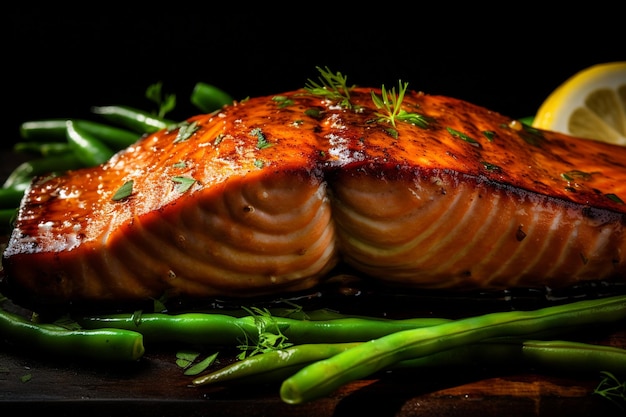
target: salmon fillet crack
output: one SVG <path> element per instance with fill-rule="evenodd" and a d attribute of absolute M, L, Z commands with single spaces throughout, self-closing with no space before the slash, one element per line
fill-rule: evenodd
<path fill-rule="evenodd" d="M 248 297 L 305 290 L 320 284 L 337 265 L 347 265 L 373 281 L 422 289 L 496 289 L 526 287 L 563 287 L 594 280 L 625 280 L 626 148 L 531 128 L 498 113 L 458 99 L 407 91 L 401 109 L 419 116 L 419 123 L 386 119 L 372 99 L 372 93 L 380 95 L 380 89 L 357 87 L 350 91 L 350 106 L 342 106 L 304 89 L 237 102 L 214 113 L 192 117 L 174 127 L 144 137 L 102 165 L 35 179 L 25 194 L 3 260 L 6 286 L 15 292 L 48 303 L 84 300 L 137 300 L 170 295 L 198 297 Z M 127 195 L 115 194 L 126 184 Z"/>

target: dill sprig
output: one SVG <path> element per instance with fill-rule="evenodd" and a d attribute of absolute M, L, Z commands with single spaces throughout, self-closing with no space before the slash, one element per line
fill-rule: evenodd
<path fill-rule="evenodd" d="M 284 349 L 293 345 L 283 333 L 276 323 L 270 311 L 253 307 L 250 309 L 243 307 L 254 319 L 258 332 L 256 341 L 251 341 L 246 333 L 245 336 L 245 341 L 238 347 L 242 352 L 236 357 L 241 360 L 247 357 L 252 356 L 270 351 Z"/>
<path fill-rule="evenodd" d="M 341 107 L 351 109 L 352 105 L 350 101 L 350 89 L 355 86 L 347 87 L 347 77 L 340 72 L 332 73 L 328 67 L 322 68 L 318 66 L 317 69 L 320 72 L 319 83 L 310 79 L 308 81 L 305 85 L 305 90 L 312 95 L 323 97 L 329 99 L 329 100 L 338 102 Z"/>
<path fill-rule="evenodd" d="M 592 393 L 605 398 L 615 404 L 620 410 L 626 410 L 626 381 L 620 381 L 616 376 L 609 372 L 603 371 L 601 373 L 604 377 Z"/>
<path fill-rule="evenodd" d="M 408 112 L 402 108 L 402 103 L 408 87 L 408 82 L 403 82 L 399 79 L 398 86 L 398 93 L 395 87 L 388 91 L 383 84 L 381 88 L 381 96 L 378 96 L 373 90 L 371 93 L 372 99 L 376 107 L 381 111 L 374 114 L 378 117 L 377 122 L 389 122 L 395 129 L 396 125 L 396 121 L 402 121 L 410 123 L 423 128 L 426 128 L 428 124 L 427 118 L 418 113 Z"/>

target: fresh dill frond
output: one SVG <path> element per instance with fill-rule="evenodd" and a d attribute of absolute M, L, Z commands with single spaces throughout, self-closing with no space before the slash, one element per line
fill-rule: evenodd
<path fill-rule="evenodd" d="M 408 112 L 402 108 L 402 103 L 408 87 L 408 82 L 403 82 L 399 79 L 398 86 L 398 93 L 395 87 L 388 91 L 383 84 L 381 88 L 381 96 L 379 96 L 373 91 L 371 92 L 372 100 L 376 107 L 382 111 L 374 113 L 378 117 L 377 122 L 385 122 L 390 123 L 395 129 L 396 125 L 396 121 L 401 121 L 410 123 L 423 128 L 427 128 L 428 122 L 426 117 L 418 113 Z"/>
<path fill-rule="evenodd" d="M 275 350 L 281 350 L 294 345 L 286 340 L 289 340 L 282 332 L 269 310 L 253 307 L 250 309 L 242 307 L 254 320 L 258 333 L 256 341 L 252 342 L 246 333 L 245 336 L 246 340 L 238 347 L 242 352 L 236 357 L 241 360 L 247 357 Z"/>
<path fill-rule="evenodd" d="M 318 66 L 317 69 L 320 73 L 319 82 L 309 79 L 305 86 L 305 90 L 310 94 L 317 96 L 326 98 L 332 101 L 337 101 L 342 108 L 352 109 L 352 104 L 350 101 L 350 89 L 354 88 L 354 86 L 348 87 L 347 82 L 347 76 L 345 76 L 340 72 L 333 73 L 328 67 L 322 68 Z"/>
<path fill-rule="evenodd" d="M 602 371 L 603 378 L 597 387 L 594 389 L 593 394 L 598 395 L 610 401 L 614 404 L 621 410 L 626 410 L 626 380 L 622 381 L 617 378 L 616 376 L 609 372 Z"/>
<path fill-rule="evenodd" d="M 145 93 L 146 98 L 153 102 L 157 104 L 158 108 L 156 115 L 161 118 L 162 118 L 168 113 L 174 110 L 176 103 L 176 94 L 163 94 L 162 89 L 162 82 L 160 81 L 155 83 L 148 86 Z"/>

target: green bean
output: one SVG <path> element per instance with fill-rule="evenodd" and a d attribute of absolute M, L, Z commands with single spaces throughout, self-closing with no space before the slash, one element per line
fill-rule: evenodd
<path fill-rule="evenodd" d="M 362 343 L 358 342 L 350 343 L 323 343 L 301 344 L 284 349 L 270 351 L 262 354 L 254 355 L 228 365 L 210 373 L 197 377 L 192 381 L 193 385 L 198 386 L 213 384 L 221 384 L 234 381 L 238 383 L 255 382 L 275 382 L 291 375 L 305 366 L 320 360 L 328 358 Z"/>
<path fill-rule="evenodd" d="M 53 144 L 60 145 L 67 139 L 67 123 L 68 119 L 51 119 L 47 120 L 42 120 L 25 122 L 20 127 L 21 136 L 25 139 L 24 143 L 20 144 L 20 148 L 24 150 L 38 150 L 35 143 L 40 142 L 46 143 L 53 142 L 46 146 L 53 147 Z M 139 133 L 127 129 L 83 119 L 71 119 L 71 122 L 81 130 L 101 141 L 115 150 L 119 150 L 128 147 L 138 140 L 143 132 Z"/>
<path fill-rule="evenodd" d="M 587 300 L 530 311 L 512 311 L 492 313 L 458 320 L 434 326 L 401 331 L 369 341 L 325 360 L 316 362 L 304 368 L 283 382 L 280 389 L 282 401 L 292 404 L 302 403 L 330 393 L 347 383 L 354 380 L 361 379 L 404 360 L 417 358 L 465 345 L 497 337 L 522 337 L 540 332 L 577 326 L 617 322 L 626 319 L 626 295 L 593 300 Z"/>
<path fill-rule="evenodd" d="M 115 150 L 121 150 L 133 144 L 140 138 L 142 134 L 122 128 L 86 120 L 75 120 L 74 124 L 76 128 L 89 134 L 100 140 L 105 144 L 111 147 Z"/>
<path fill-rule="evenodd" d="M 198 82 L 194 87 L 191 95 L 190 100 L 197 108 L 204 112 L 209 113 L 221 108 L 225 105 L 232 104 L 233 100 L 229 94 L 214 86 L 206 83 Z"/>
<path fill-rule="evenodd" d="M 70 120 L 69 119 L 66 123 L 67 140 L 76 155 L 83 164 L 87 166 L 94 166 L 105 162 L 113 156 L 114 152 L 110 148 L 97 138 L 82 129 L 81 127 Z"/>
<path fill-rule="evenodd" d="M 43 157 L 23 162 L 19 165 L 11 172 L 3 185 L 4 188 L 13 188 L 25 190 L 33 177 L 37 175 L 62 172 L 86 166 L 74 153 L 65 153 L 63 154 Z"/>
<path fill-rule="evenodd" d="M 127 106 L 97 106 L 92 108 L 93 113 L 100 115 L 111 122 L 125 127 L 140 134 L 151 133 L 176 125 L 176 122 L 155 116 L 147 112 Z"/>
<path fill-rule="evenodd" d="M 283 333 L 290 343 L 324 342 L 328 343 L 364 341 L 394 332 L 449 322 L 449 319 L 421 318 L 396 320 L 386 319 L 349 317 L 326 320 L 302 320 L 264 315 L 250 315 L 242 317 L 221 314 L 205 313 L 184 313 L 173 315 L 162 313 L 145 313 L 140 315 L 126 314 L 118 314 L 77 318 L 76 321 L 82 326 L 90 329 L 103 327 L 133 330 L 143 334 L 147 343 L 179 342 L 199 344 L 234 346 L 245 340 L 255 340 L 261 332 Z"/>
<path fill-rule="evenodd" d="M 524 342 L 522 348 L 522 356 L 524 361 L 536 367 L 559 370 L 565 372 L 598 373 L 602 371 L 609 371 L 621 375 L 626 375 L 626 350 L 617 347 L 558 340 L 554 341 L 541 341 L 533 340 Z"/>
<path fill-rule="evenodd" d="M 413 359 L 402 360 L 392 365 L 388 370 L 403 369 L 418 369 L 450 368 L 457 369 L 471 365 L 476 366 L 522 366 L 565 373 L 596 373 L 607 371 L 617 374 L 626 374 L 626 349 L 610 346 L 559 340 L 506 340 L 498 339 L 458 347 Z M 292 375 L 309 364 L 329 358 L 347 350 L 362 344 L 362 341 L 353 343 L 317 344 L 303 344 L 248 357 L 196 378 L 191 382 L 197 386 L 212 384 L 238 383 L 277 382 Z"/>
<path fill-rule="evenodd" d="M 42 156 L 46 156 L 55 155 L 72 152 L 72 151 L 68 143 L 64 142 L 44 142 L 24 141 L 22 142 L 17 142 L 13 147 L 13 151 L 20 153 L 33 153 L 38 154 Z"/>
<path fill-rule="evenodd" d="M 24 190 L 16 188 L 0 188 L 0 208 L 14 208 L 18 206 L 24 194 Z"/>
<path fill-rule="evenodd" d="M 535 369 L 539 371 L 554 371 L 564 374 L 590 374 L 608 370 L 617 374 L 626 374 L 626 350 L 615 346 L 602 345 L 564 340 L 523 340 L 498 338 L 445 350 L 417 358 L 400 361 L 390 367 L 390 369 L 413 368 L 439 368 L 444 367 L 456 369 L 470 365 L 506 367 L 514 366 Z"/>
<path fill-rule="evenodd" d="M 16 208 L 5 208 L 0 210 L 0 231 L 7 232 L 11 230 L 13 221 L 17 215 L 18 209 Z"/>
<path fill-rule="evenodd" d="M 36 349 L 45 354 L 76 357 L 86 359 L 94 359 L 100 361 L 134 361 L 142 357 L 145 351 L 143 343 L 143 336 L 139 333 L 130 331 L 115 329 L 81 330 L 70 330 L 53 324 L 32 322 L 22 316 L 0 308 L 0 337 L 9 343 L 23 348 Z"/>
<path fill-rule="evenodd" d="M 44 120 L 26 121 L 20 125 L 20 135 L 23 139 L 31 141 L 66 141 L 66 119 L 48 119 Z"/>

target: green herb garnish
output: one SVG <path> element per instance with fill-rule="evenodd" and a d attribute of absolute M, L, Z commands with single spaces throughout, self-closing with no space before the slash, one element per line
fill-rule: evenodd
<path fill-rule="evenodd" d="M 241 360 L 247 357 L 271 351 L 284 349 L 294 344 L 287 342 L 287 338 L 282 332 L 269 310 L 253 307 L 250 309 L 241 307 L 253 317 L 258 333 L 257 341 L 252 345 L 248 339 L 248 334 L 245 335 L 246 339 L 239 347 L 242 352 L 236 357 Z"/>
<path fill-rule="evenodd" d="M 203 372 L 210 366 L 214 363 L 218 356 L 218 352 L 217 352 L 210 355 L 198 362 L 190 364 L 184 371 L 184 375 L 188 376 L 192 376 L 197 375 Z"/>
<path fill-rule="evenodd" d="M 260 149 L 264 149 L 273 146 L 273 144 L 267 141 L 267 140 L 264 134 L 261 129 L 262 128 L 254 128 L 250 133 L 252 136 L 256 136 L 257 140 L 257 148 Z"/>
<path fill-rule="evenodd" d="M 162 82 L 160 81 L 156 83 L 148 86 L 145 93 L 146 98 L 156 103 L 158 106 L 157 116 L 162 119 L 166 114 L 174 109 L 176 105 L 176 98 L 175 94 L 171 94 L 163 95 L 162 90 Z"/>
<path fill-rule="evenodd" d="M 381 91 L 382 96 L 378 96 L 373 90 L 371 93 L 372 100 L 376 106 L 381 112 L 374 113 L 378 117 L 377 122 L 389 122 L 395 129 L 396 125 L 396 121 L 404 121 L 424 128 L 428 125 L 428 121 L 424 116 L 417 113 L 409 112 L 401 108 L 404 97 L 408 87 L 408 82 L 403 83 L 399 81 L 397 93 L 394 86 L 389 92 L 382 84 Z"/>
<path fill-rule="evenodd" d="M 563 173 L 561 173 L 561 177 L 565 180 L 568 181 L 572 181 L 578 178 L 578 179 L 585 180 L 590 180 L 591 178 L 591 174 L 583 171 L 577 170 L 573 170 Z"/>
<path fill-rule="evenodd" d="M 132 180 L 128 180 L 130 181 L 125 182 L 115 193 L 112 198 L 113 201 L 119 201 L 124 199 L 128 197 L 132 194 L 133 190 L 134 181 Z"/>
<path fill-rule="evenodd" d="M 278 95 L 273 97 L 272 100 L 273 101 L 278 103 L 278 107 L 281 108 L 287 107 L 293 105 L 293 100 L 285 96 Z"/>
<path fill-rule="evenodd" d="M 338 102 L 341 107 L 351 109 L 352 105 L 350 101 L 350 89 L 355 86 L 349 87 L 347 85 L 347 77 L 342 75 L 341 72 L 332 73 L 328 67 L 323 68 L 319 67 L 316 67 L 321 75 L 319 78 L 319 83 L 309 79 L 307 84 L 305 86 L 305 90 L 310 94 L 316 96 L 323 97 L 332 101 Z"/>
<path fill-rule="evenodd" d="M 494 131 L 482 131 L 482 134 L 487 138 L 489 142 L 492 142 L 495 136 L 496 135 Z"/>
<path fill-rule="evenodd" d="M 616 376 L 609 372 L 602 371 L 603 378 L 599 384 L 592 393 L 607 399 L 617 406 L 621 410 L 626 410 L 626 381 L 620 381 Z"/>
<path fill-rule="evenodd" d="M 606 197 L 612 201 L 617 203 L 620 204 L 624 204 L 624 201 L 619 197 L 615 194 L 609 193 L 611 194 L 605 194 Z"/>
<path fill-rule="evenodd" d="M 191 187 L 196 181 L 196 180 L 190 177 L 176 176 L 172 178 L 172 182 L 173 181 L 177 183 L 177 190 L 181 193 L 188 191 Z"/>
<path fill-rule="evenodd" d="M 484 168 L 488 171 L 496 172 L 500 172 L 501 171 L 501 167 L 499 167 L 499 166 L 485 161 L 481 161 L 482 164 Z"/>
<path fill-rule="evenodd" d="M 466 134 L 451 128 L 450 127 L 446 127 L 447 130 L 452 136 L 457 137 L 474 146 L 479 147 L 480 147 L 480 143 L 468 135 Z"/>
<path fill-rule="evenodd" d="M 189 123 L 187 122 L 183 122 L 178 125 L 178 132 L 176 137 L 174 143 L 182 142 L 187 140 L 200 128 L 196 122 Z"/>

